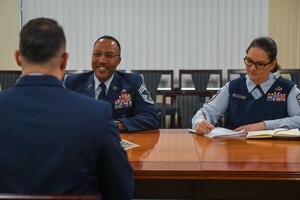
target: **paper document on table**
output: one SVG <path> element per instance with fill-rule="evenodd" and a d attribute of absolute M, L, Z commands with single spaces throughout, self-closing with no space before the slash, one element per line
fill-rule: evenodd
<path fill-rule="evenodd" d="M 239 131 L 235 131 L 228 129 L 220 127 L 215 127 L 210 133 L 206 134 L 203 135 L 210 138 L 223 137 L 233 137 L 242 136 L 246 136 L 246 131 L 244 130 Z"/>
<path fill-rule="evenodd" d="M 235 131 L 228 129 L 220 127 L 215 127 L 211 132 L 207 134 L 204 134 L 202 135 L 210 138 L 221 137 L 231 137 L 242 136 L 246 136 L 246 131 L 242 130 L 243 131 Z M 191 133 L 195 133 L 197 132 L 193 129 L 186 129 Z"/>
<path fill-rule="evenodd" d="M 186 129 L 191 133 L 197 133 L 196 130 L 192 129 Z"/>
<path fill-rule="evenodd" d="M 125 151 L 132 148 L 140 146 L 140 145 L 130 142 L 124 139 L 123 140 L 122 138 L 120 143 L 123 148 Z"/>

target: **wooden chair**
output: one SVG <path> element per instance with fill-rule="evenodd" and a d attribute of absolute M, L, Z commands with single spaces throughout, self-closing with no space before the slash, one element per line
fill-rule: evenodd
<path fill-rule="evenodd" d="M 101 197 L 96 195 L 35 195 L 17 194 L 0 194 L 0 200 L 14 200 L 12 199 L 19 200 L 101 200 Z"/>
<path fill-rule="evenodd" d="M 230 81 L 240 77 L 241 76 L 246 74 L 246 70 L 244 69 L 228 69 L 227 72 L 227 81 Z"/>
<path fill-rule="evenodd" d="M 4 90 L 14 85 L 17 80 L 20 76 L 21 75 L 21 71 L 0 71 L 0 91 L 3 90 Z"/>
<path fill-rule="evenodd" d="M 213 96 L 214 92 L 210 91 L 171 91 L 169 92 L 164 92 L 163 95 L 163 105 L 161 123 L 163 128 L 166 128 L 166 99 L 167 97 L 171 97 L 172 103 L 172 107 L 175 108 L 176 112 L 174 115 L 171 115 L 171 128 L 191 128 L 191 120 L 194 115 L 198 109 L 202 107 L 203 104 L 207 101 Z M 175 114 L 177 114 L 177 120 L 174 118 L 176 118 Z"/>

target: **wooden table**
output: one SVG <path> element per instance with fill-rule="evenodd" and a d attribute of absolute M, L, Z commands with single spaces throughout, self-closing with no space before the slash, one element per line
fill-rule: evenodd
<path fill-rule="evenodd" d="M 122 134 L 121 137 L 141 146 L 126 151 L 135 173 L 135 198 L 198 199 L 299 199 L 300 193 L 300 140 L 248 140 L 244 137 L 211 139 L 204 136 L 193 134 L 184 129 L 161 129 L 130 134 Z"/>

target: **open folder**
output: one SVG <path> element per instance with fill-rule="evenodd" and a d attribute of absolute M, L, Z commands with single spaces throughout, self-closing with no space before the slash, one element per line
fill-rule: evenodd
<path fill-rule="evenodd" d="M 279 129 L 270 130 L 256 131 L 249 131 L 247 134 L 247 139 L 265 138 L 300 138 L 300 133 L 299 129 L 285 129 L 281 128 Z"/>

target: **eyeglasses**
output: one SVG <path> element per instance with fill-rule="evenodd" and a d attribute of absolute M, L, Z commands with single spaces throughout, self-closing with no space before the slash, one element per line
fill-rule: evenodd
<path fill-rule="evenodd" d="M 250 68 L 253 64 L 255 65 L 256 69 L 263 69 L 268 65 L 274 61 L 270 61 L 269 63 L 255 62 L 246 56 L 244 59 L 244 62 L 246 66 Z"/>
<path fill-rule="evenodd" d="M 110 52 L 102 54 L 98 52 L 93 52 L 93 56 L 96 58 L 101 58 L 99 57 L 103 56 L 107 59 L 111 59 L 117 56 L 121 56 L 120 55 L 112 53 L 108 53 Z"/>

